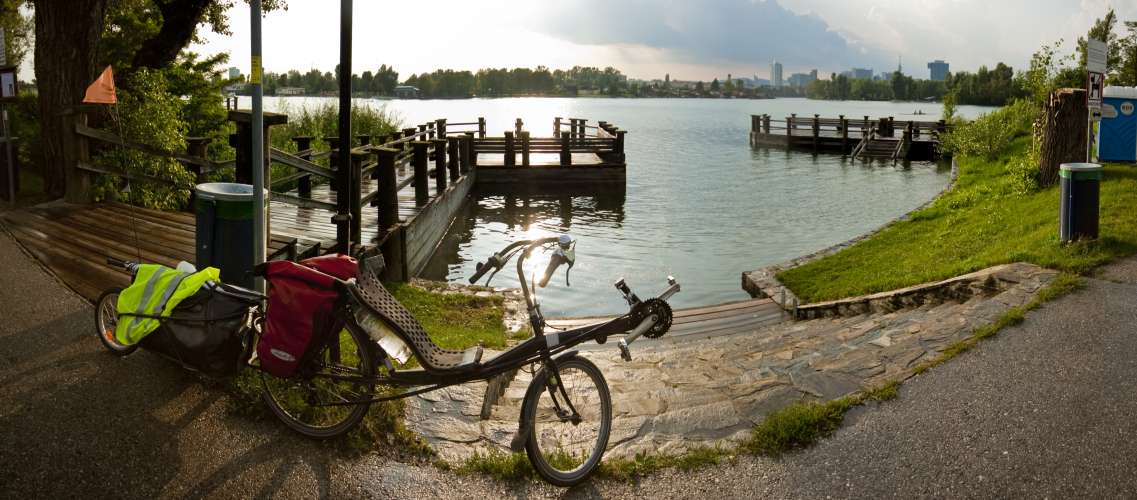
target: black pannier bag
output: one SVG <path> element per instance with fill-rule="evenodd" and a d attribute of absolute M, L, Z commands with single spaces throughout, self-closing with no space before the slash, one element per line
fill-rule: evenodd
<path fill-rule="evenodd" d="M 171 358 L 188 368 L 215 377 L 229 376 L 237 373 L 245 347 L 242 341 L 242 330 L 248 310 L 253 304 L 249 298 L 224 292 L 211 286 L 203 286 L 197 293 L 185 299 L 175 307 L 170 316 L 161 320 L 159 328 L 145 337 L 140 343 L 145 349 L 159 353 Z"/>

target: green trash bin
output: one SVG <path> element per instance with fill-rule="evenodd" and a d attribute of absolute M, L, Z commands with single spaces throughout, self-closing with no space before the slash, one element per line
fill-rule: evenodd
<path fill-rule="evenodd" d="M 1061 195 L 1060 212 L 1060 241 L 1067 242 L 1083 239 L 1097 239 L 1099 235 L 1099 211 L 1100 183 L 1102 176 L 1102 165 L 1093 163 L 1062 163 L 1060 167 L 1060 191 Z"/>
<path fill-rule="evenodd" d="M 204 183 L 196 186 L 195 192 L 196 196 L 196 266 L 200 269 L 211 266 L 219 268 L 222 281 L 247 288 L 253 288 L 254 279 L 251 273 L 253 266 L 253 223 L 254 208 L 253 186 L 247 184 L 229 183 Z"/>

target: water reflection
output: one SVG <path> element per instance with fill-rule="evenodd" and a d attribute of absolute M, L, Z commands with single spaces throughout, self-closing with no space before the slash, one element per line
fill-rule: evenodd
<path fill-rule="evenodd" d="M 605 188 L 572 188 L 558 190 L 556 194 L 540 193 L 525 194 L 496 192 L 492 189 L 481 188 L 471 196 L 463 206 L 452 226 L 421 275 L 426 279 L 443 280 L 458 280 L 473 273 L 475 264 L 497 250 L 519 239 L 529 239 L 555 234 L 570 233 L 579 238 L 583 236 L 587 242 L 599 236 L 622 233 L 625 216 L 625 189 L 622 185 Z M 516 274 L 511 267 L 494 279 L 494 286 L 517 286 Z M 584 249 L 580 254 L 585 257 L 594 253 Z"/>

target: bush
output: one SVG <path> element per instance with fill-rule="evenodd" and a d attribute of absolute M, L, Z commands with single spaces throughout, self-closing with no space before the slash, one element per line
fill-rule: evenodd
<path fill-rule="evenodd" d="M 1024 100 L 1017 100 L 996 111 L 984 114 L 972 122 L 959 124 L 949 133 L 944 135 L 942 139 L 943 150 L 962 156 L 973 156 L 993 160 L 1008 149 L 1014 139 L 1032 133 L 1034 121 L 1039 117 L 1040 109 L 1031 102 Z"/>
<path fill-rule="evenodd" d="M 179 97 L 170 93 L 166 79 L 161 72 L 141 68 L 126 77 L 118 90 L 118 104 L 112 107 L 111 131 L 129 142 L 145 144 L 167 151 L 185 151 L 187 126 L 181 115 L 184 103 Z M 163 209 L 178 209 L 188 204 L 189 190 L 193 188 L 194 178 L 177 160 L 148 154 L 128 147 L 109 146 L 94 156 L 95 164 L 111 170 L 119 170 L 166 180 L 172 183 L 132 181 L 130 194 L 121 192 L 116 176 L 101 176 L 96 180 L 93 192 L 95 200 L 124 200 L 150 208 Z"/>

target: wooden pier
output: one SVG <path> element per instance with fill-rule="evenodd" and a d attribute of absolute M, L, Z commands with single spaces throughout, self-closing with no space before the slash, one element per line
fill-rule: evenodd
<path fill-rule="evenodd" d="M 949 128 L 944 121 L 897 121 L 892 117 L 884 117 L 873 120 L 868 115 L 857 119 L 840 116 L 836 118 L 823 118 L 816 114 L 811 117 L 799 117 L 795 114 L 781 119 L 773 119 L 769 114 L 751 115 L 750 143 L 752 147 L 771 147 L 848 155 L 855 159 L 889 159 L 895 161 L 930 161 L 937 158 L 939 150 L 939 136 Z"/>
<path fill-rule="evenodd" d="M 266 184 L 271 186 L 269 200 L 270 259 L 297 259 L 330 252 L 358 254 L 377 251 L 386 256 L 388 280 L 405 280 L 419 274 L 433 255 L 470 192 L 482 183 L 491 191 L 539 192 L 559 187 L 623 191 L 625 176 L 624 131 L 603 121 L 591 126 L 584 118 L 555 118 L 551 137 L 533 137 L 520 120 L 500 136 L 488 135 L 484 118 L 457 123 L 442 119 L 406 128 L 383 137 L 355 136 L 352 140 L 350 167 L 346 173 L 337 167 L 338 137 L 324 137 L 331 149 L 315 150 L 313 137 L 291 137 L 295 152 L 269 147 L 271 127 L 288 122 L 285 115 L 265 113 Z M 107 257 L 137 259 L 169 265 L 194 260 L 196 227 L 193 213 L 149 210 L 118 203 L 91 203 L 89 196 L 95 174 L 193 189 L 172 180 L 100 166 L 91 161 L 92 149 L 122 147 L 177 160 L 202 183 L 221 170 L 232 169 L 237 182 L 252 183 L 250 112 L 231 109 L 229 117 L 238 128 L 229 140 L 237 152 L 236 159 L 218 163 L 204 157 L 208 141 L 187 137 L 187 152 L 174 152 L 122 140 L 110 131 L 90 127 L 82 107 L 70 116 L 75 126 L 74 164 L 68 166 L 68 194 L 67 199 L 2 214 L 0 222 L 21 244 L 74 289 L 89 299 L 106 287 L 125 284 L 127 275 L 104 264 Z M 272 179 L 270 165 L 284 165 L 286 174 Z"/>

